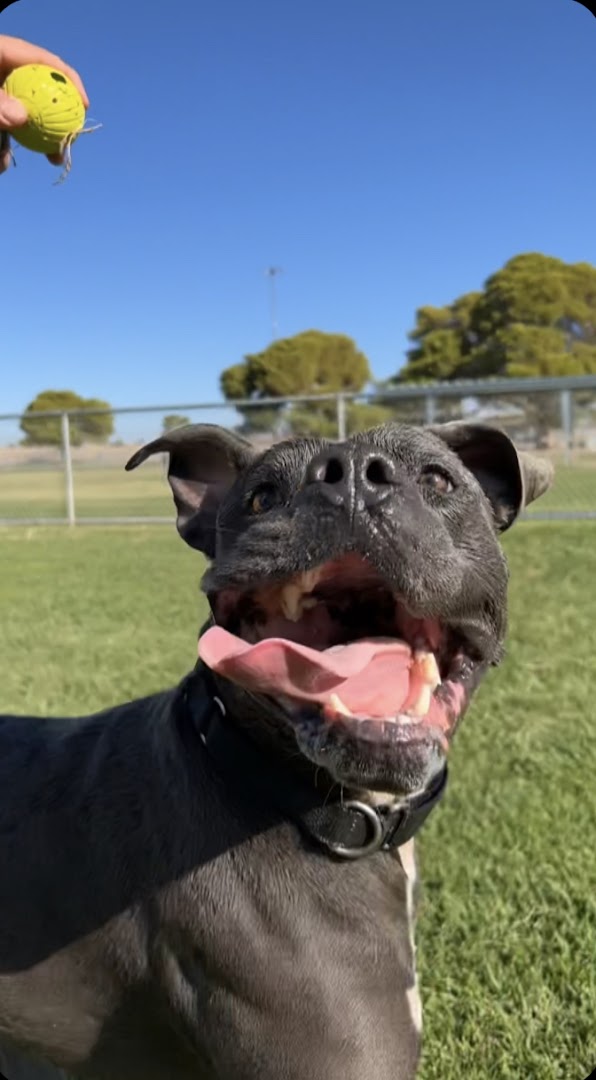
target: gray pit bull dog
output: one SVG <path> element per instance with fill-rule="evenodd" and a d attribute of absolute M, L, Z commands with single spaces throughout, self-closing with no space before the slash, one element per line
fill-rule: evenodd
<path fill-rule="evenodd" d="M 259 455 L 238 436 L 212 426 L 181 427 L 138 451 L 127 465 L 130 470 L 155 453 L 169 453 L 169 473 L 182 539 L 213 560 L 202 582 L 213 614 L 200 639 L 198 668 L 176 688 L 81 720 L 0 719 L 0 1070 L 11 1080 L 69 1075 L 104 1080 L 412 1080 L 418 1064 L 421 1028 L 412 931 L 414 866 L 412 837 L 444 789 L 446 756 L 453 734 L 483 673 L 502 659 L 506 624 L 507 567 L 497 536 L 551 483 L 548 466 L 517 452 L 508 437 L 495 429 L 457 424 L 422 429 L 391 424 L 335 444 L 313 439 L 290 439 Z"/>

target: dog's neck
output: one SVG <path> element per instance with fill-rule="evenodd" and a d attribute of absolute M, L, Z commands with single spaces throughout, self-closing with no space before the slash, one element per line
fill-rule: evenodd
<path fill-rule="evenodd" d="M 272 757 L 268 739 L 256 741 L 238 721 L 227 715 L 225 704 L 217 694 L 217 684 L 212 674 L 200 664 L 183 686 L 182 698 L 192 723 L 216 769 L 227 776 L 229 782 L 253 802 L 259 803 L 281 821 L 293 822 L 332 856 L 352 859 L 392 850 L 411 840 L 443 795 L 447 780 L 447 769 L 435 776 L 423 792 L 401 800 L 392 795 L 384 804 L 365 802 L 323 777 L 324 784 L 317 780 L 317 771 L 309 768 L 303 777 L 299 771 L 302 756 L 294 752 L 281 758 L 279 751 Z"/>
<path fill-rule="evenodd" d="M 207 679 L 212 680 L 215 695 L 220 699 L 227 714 L 234 718 L 233 722 L 259 751 L 278 761 L 285 768 L 289 768 L 299 782 L 312 785 L 320 792 L 328 795 L 338 788 L 338 783 L 327 771 L 311 762 L 297 750 L 295 741 L 288 727 L 283 724 L 281 714 L 278 723 L 273 715 L 264 715 L 262 707 L 257 699 L 247 694 L 243 696 L 243 709 L 235 710 L 235 696 L 226 680 L 210 674 Z M 356 798 L 374 807 L 390 805 L 396 802 L 396 792 L 384 792 L 361 788 L 343 786 L 344 798 Z"/>

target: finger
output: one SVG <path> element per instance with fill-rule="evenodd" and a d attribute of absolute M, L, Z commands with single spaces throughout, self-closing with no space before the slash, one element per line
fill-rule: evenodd
<path fill-rule="evenodd" d="M 48 160 L 51 164 L 56 166 L 60 166 L 64 165 L 66 158 L 65 152 L 61 152 L 61 153 L 46 155 Z"/>
<path fill-rule="evenodd" d="M 6 132 L 0 131 L 0 174 L 6 171 L 10 166 L 12 162 L 12 156 L 10 146 L 10 139 Z"/>
<path fill-rule="evenodd" d="M 0 129 L 9 130 L 13 128 L 22 126 L 27 122 L 28 116 L 27 111 L 21 103 L 0 90 Z"/>
<path fill-rule="evenodd" d="M 68 76 L 78 89 L 84 102 L 85 108 L 89 108 L 89 99 L 81 78 L 76 70 L 49 51 L 18 38 L 0 35 L 0 83 L 15 68 L 28 64 L 35 63 L 46 64 L 55 68 Z"/>

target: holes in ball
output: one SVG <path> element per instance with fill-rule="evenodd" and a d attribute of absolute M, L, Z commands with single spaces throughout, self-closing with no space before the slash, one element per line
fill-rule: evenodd
<path fill-rule="evenodd" d="M 66 80 L 65 76 L 58 72 L 52 70 L 51 74 L 51 78 L 55 81 L 66 85 Z"/>

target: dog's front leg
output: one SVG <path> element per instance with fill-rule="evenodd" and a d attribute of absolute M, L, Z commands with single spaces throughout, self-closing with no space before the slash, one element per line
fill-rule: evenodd
<path fill-rule="evenodd" d="M 422 1005 L 420 996 L 416 966 L 416 946 L 415 935 L 416 913 L 418 894 L 418 874 L 415 849 L 415 842 L 413 838 L 400 848 L 398 853 L 406 876 L 406 895 L 408 923 L 413 962 L 413 981 L 411 986 L 406 992 L 408 1004 L 413 1024 L 419 1036 L 422 1031 Z"/>

